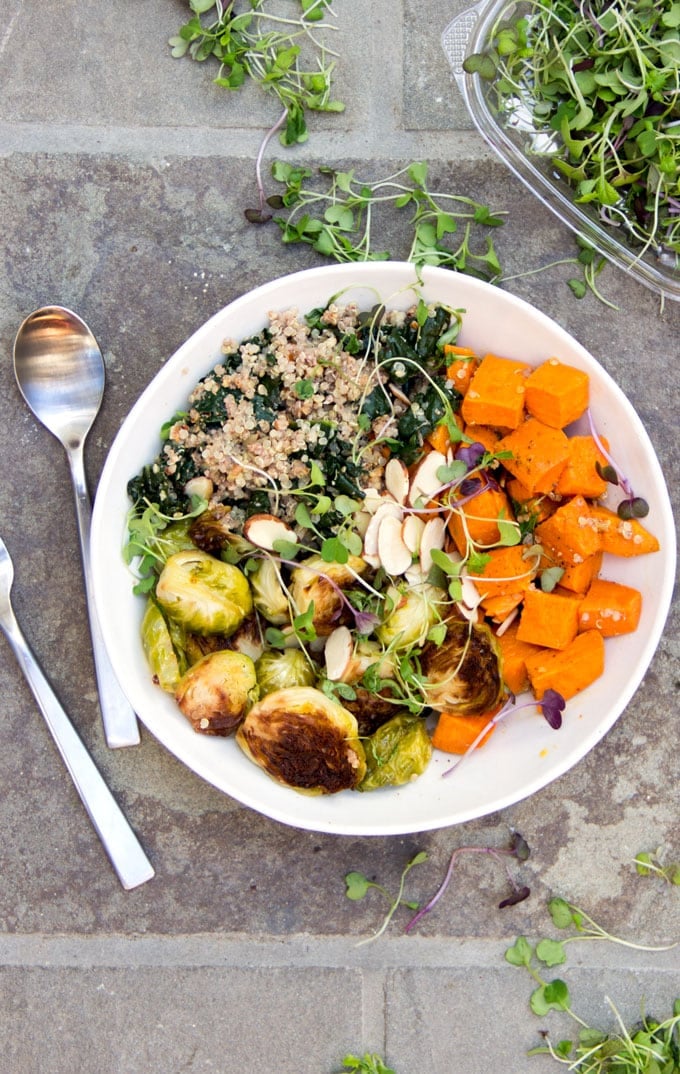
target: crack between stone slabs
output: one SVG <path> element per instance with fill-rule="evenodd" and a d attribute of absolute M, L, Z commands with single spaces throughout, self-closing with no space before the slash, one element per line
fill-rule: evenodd
<path fill-rule="evenodd" d="M 312 967 L 377 970 L 414 968 L 421 969 L 456 969 L 472 967 L 511 972 L 515 970 L 503 957 L 512 940 L 452 939 L 409 936 L 378 940 L 374 943 L 360 944 L 361 937 L 330 937 L 306 935 L 260 939 L 241 934 L 211 934 L 185 935 L 94 935 L 6 934 L 0 937 L 0 965 L 34 967 L 208 967 L 260 968 L 283 967 L 302 969 Z M 680 948 L 656 952 L 636 951 L 619 945 L 584 943 L 570 947 L 568 965 L 574 968 L 645 970 L 680 973 Z"/>
<path fill-rule="evenodd" d="M 80 124 L 52 125 L 40 123 L 0 123 L 0 158 L 14 154 L 67 155 L 121 155 L 134 159 L 144 160 L 165 155 L 178 158 L 217 157 L 225 159 L 252 158 L 254 163 L 264 131 L 244 128 L 124 127 L 87 126 Z M 403 130 L 383 131 L 379 140 L 370 128 L 355 128 L 351 130 L 316 131 L 305 146 L 287 150 L 277 145 L 269 147 L 266 162 L 278 157 L 295 161 L 362 160 L 369 168 L 371 162 L 384 160 L 481 161 L 497 159 L 478 134 L 471 130 L 421 131 Z"/>

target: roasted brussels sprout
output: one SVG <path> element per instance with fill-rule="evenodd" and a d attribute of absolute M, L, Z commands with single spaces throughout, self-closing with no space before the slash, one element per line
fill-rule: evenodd
<path fill-rule="evenodd" d="M 233 531 L 230 519 L 230 508 L 219 506 L 213 509 L 204 511 L 196 518 L 192 520 L 189 529 L 189 535 L 194 545 L 200 549 L 212 555 L 235 560 L 252 552 L 253 546 L 241 536 Z"/>
<path fill-rule="evenodd" d="M 358 684 L 353 684 L 352 688 L 355 694 L 353 699 L 343 699 L 343 705 L 356 717 L 359 735 L 363 738 L 371 735 L 394 715 L 398 708 L 398 700 L 396 696 L 390 700 L 390 687 L 384 687 L 380 693 L 373 692 Z"/>
<path fill-rule="evenodd" d="M 387 591 L 386 599 L 391 607 L 383 621 L 376 629 L 376 635 L 382 644 L 396 650 L 400 650 L 423 645 L 430 629 L 440 617 L 440 610 L 444 596 L 442 590 L 427 583 L 421 583 L 403 592 L 396 587 L 390 586 Z"/>
<path fill-rule="evenodd" d="M 456 712 L 463 715 L 474 715 L 490 711 L 502 700 L 504 693 L 499 646 L 487 624 L 474 624 L 464 620 L 447 622 L 447 635 L 440 647 L 430 642 L 421 654 L 425 703 L 436 710 Z"/>
<path fill-rule="evenodd" d="M 356 585 L 356 575 L 362 575 L 367 569 L 366 561 L 356 556 L 350 556 L 347 564 L 324 561 L 321 556 L 313 556 L 302 562 L 292 573 L 290 592 L 296 614 L 303 614 L 314 604 L 313 623 L 317 635 L 326 636 L 343 621 L 347 614 L 346 606 L 339 590 Z"/>
<path fill-rule="evenodd" d="M 154 599 L 148 599 L 141 626 L 141 638 L 145 655 L 154 679 L 164 691 L 174 693 L 185 667 L 185 662 L 175 646 L 169 624 Z"/>
<path fill-rule="evenodd" d="M 219 650 L 204 657 L 184 674 L 177 687 L 175 695 L 178 706 L 197 732 L 212 735 L 227 736 L 239 725 L 251 704 L 257 699 L 258 693 L 254 662 L 246 655 L 229 650 Z"/>
<path fill-rule="evenodd" d="M 376 730 L 364 744 L 367 772 L 357 788 L 361 791 L 368 791 L 387 786 L 397 786 L 413 781 L 426 769 L 432 754 L 432 745 L 423 718 L 406 713 L 398 713 Z"/>
<path fill-rule="evenodd" d="M 264 650 L 264 642 L 261 634 L 259 622 L 254 615 L 245 618 L 235 632 L 228 636 L 223 634 L 205 635 L 190 633 L 185 634 L 184 648 L 189 666 L 209 653 L 224 649 L 234 650 L 243 653 L 255 661 L 261 656 Z"/>
<path fill-rule="evenodd" d="M 200 634 L 233 634 L 247 615 L 252 612 L 252 599 L 247 579 L 237 567 L 220 561 L 199 549 L 180 551 L 169 557 L 159 578 L 156 589 L 156 598 L 166 614 L 192 632 Z"/>
<path fill-rule="evenodd" d="M 310 687 L 294 687 L 269 693 L 251 708 L 236 734 L 237 741 L 246 754 L 273 779 L 302 793 L 313 795 L 329 794 L 356 787 L 364 777 L 366 764 L 362 745 L 357 736 L 357 724 L 352 714 L 320 691 Z"/>
<path fill-rule="evenodd" d="M 258 612 L 270 623 L 276 625 L 282 625 L 288 622 L 291 617 L 289 600 L 281 582 L 278 568 L 271 558 L 266 557 L 261 559 L 252 573 L 248 575 L 254 604 Z"/>
<path fill-rule="evenodd" d="M 318 669 L 308 658 L 303 651 L 295 649 L 288 649 L 281 651 L 268 651 L 262 654 L 256 662 L 255 666 L 261 697 L 274 691 L 299 686 L 311 686 L 315 683 L 318 673 Z"/>

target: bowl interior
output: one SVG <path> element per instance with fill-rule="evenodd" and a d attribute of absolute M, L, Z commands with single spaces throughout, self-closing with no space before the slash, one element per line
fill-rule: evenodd
<path fill-rule="evenodd" d="M 646 432 L 630 404 L 608 374 L 582 346 L 553 321 L 523 301 L 478 280 L 438 268 L 423 271 L 420 285 L 412 265 L 401 263 L 328 266 L 277 279 L 241 297 L 214 315 L 166 362 L 134 406 L 111 447 L 96 494 L 92 528 L 92 564 L 95 595 L 105 641 L 120 682 L 143 723 L 160 742 L 201 777 L 244 804 L 282 822 L 310 830 L 367 835 L 401 834 L 443 827 L 491 813 L 533 793 L 569 769 L 599 741 L 623 711 L 640 682 L 656 648 L 669 607 L 674 574 L 675 538 L 670 505 L 661 470 Z M 599 431 L 609 439 L 614 456 L 650 505 L 648 525 L 661 541 L 661 552 L 631 560 L 608 560 L 601 574 L 637 587 L 644 593 L 642 617 L 637 633 L 607 641 L 605 676 L 568 703 L 562 729 L 557 733 L 530 707 L 507 719 L 483 750 L 470 757 L 453 778 L 441 778 L 452 758 L 436 752 L 426 773 L 407 787 L 311 798 L 279 786 L 247 760 L 233 740 L 196 735 L 170 698 L 153 685 L 138 636 L 144 601 L 132 593 L 133 579 L 121 555 L 128 511 L 127 481 L 159 452 L 161 423 L 183 406 L 194 384 L 217 362 L 223 338 L 244 339 L 265 327 L 269 310 L 297 308 L 301 313 L 324 304 L 342 291 L 341 299 L 369 308 L 379 300 L 394 308 L 407 308 L 418 296 L 464 310 L 460 342 L 482 353 L 490 351 L 534 364 L 552 356 L 586 370 L 590 376 L 592 409 Z"/>

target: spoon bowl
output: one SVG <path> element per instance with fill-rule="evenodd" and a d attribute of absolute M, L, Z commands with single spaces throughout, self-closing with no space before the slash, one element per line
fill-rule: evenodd
<path fill-rule="evenodd" d="M 92 332 L 82 319 L 64 307 L 51 305 L 36 310 L 25 319 L 18 330 L 14 346 L 14 370 L 20 392 L 34 415 L 61 443 L 67 454 L 75 496 L 78 528 L 100 704 L 107 743 L 112 747 L 134 745 L 140 741 L 137 720 L 115 676 L 106 651 L 93 600 L 90 555 L 91 505 L 87 489 L 84 465 L 84 443 L 100 408 L 105 384 L 105 367 L 101 351 Z"/>
<path fill-rule="evenodd" d="M 15 372 L 19 388 L 28 406 L 48 430 L 63 443 L 73 446 L 84 440 L 90 430 L 101 404 L 105 381 L 105 367 L 101 351 L 91 330 L 75 313 L 57 305 L 38 309 L 24 321 L 18 332 L 14 352 Z"/>

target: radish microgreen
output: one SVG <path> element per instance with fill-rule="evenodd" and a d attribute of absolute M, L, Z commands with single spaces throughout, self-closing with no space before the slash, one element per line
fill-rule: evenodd
<path fill-rule="evenodd" d="M 410 932 L 423 917 L 432 910 L 447 890 L 456 864 L 460 857 L 466 855 L 486 855 L 503 865 L 511 891 L 498 905 L 501 909 L 521 902 L 530 896 L 530 889 L 525 885 L 518 884 L 508 868 L 506 858 L 510 857 L 521 862 L 526 861 L 530 855 L 530 849 L 525 839 L 518 832 L 512 832 L 510 846 L 506 848 L 464 846 L 456 848 L 451 855 L 446 873 L 440 887 L 424 906 L 419 909 L 406 926 L 406 932 Z"/>

